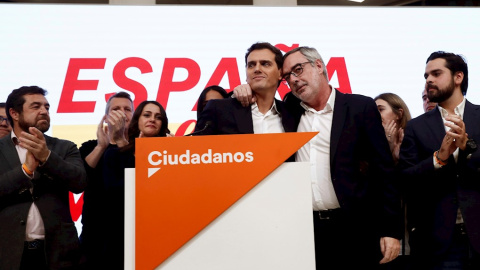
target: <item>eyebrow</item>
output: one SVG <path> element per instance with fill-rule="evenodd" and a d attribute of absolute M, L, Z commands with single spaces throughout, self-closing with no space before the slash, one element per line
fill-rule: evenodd
<path fill-rule="evenodd" d="M 47 106 L 50 107 L 50 104 L 48 103 L 37 102 L 33 102 L 28 106 L 31 107 L 39 105 L 41 105 L 39 106 L 44 105 L 46 108 Z"/>
<path fill-rule="evenodd" d="M 424 77 L 425 77 L 430 73 L 439 72 L 443 72 L 443 70 L 441 69 L 434 69 L 436 70 L 432 70 L 428 73 L 426 72 L 424 73 Z"/>
<path fill-rule="evenodd" d="M 273 61 L 269 60 L 255 60 L 247 62 L 247 67 L 249 64 L 253 64 L 258 62 L 263 63 L 273 63 Z"/>
<path fill-rule="evenodd" d="M 292 70 L 296 67 L 299 66 L 301 66 L 302 63 L 298 63 L 296 64 L 291 67 L 290 72 L 287 73 L 290 73 L 291 71 Z"/>

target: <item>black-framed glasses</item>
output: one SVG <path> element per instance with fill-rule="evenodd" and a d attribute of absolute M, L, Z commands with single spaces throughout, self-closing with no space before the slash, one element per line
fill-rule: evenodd
<path fill-rule="evenodd" d="M 8 118 L 6 117 L 0 116 L 0 122 L 1 124 L 4 120 L 8 126 L 9 125 Z"/>
<path fill-rule="evenodd" d="M 296 77 L 298 77 L 302 74 L 304 69 L 304 65 L 308 63 L 312 63 L 309 61 L 301 63 L 300 63 L 294 66 L 290 72 L 283 75 L 282 77 L 282 81 L 284 84 L 288 84 L 289 79 L 290 81 L 290 76 L 293 75 Z"/>

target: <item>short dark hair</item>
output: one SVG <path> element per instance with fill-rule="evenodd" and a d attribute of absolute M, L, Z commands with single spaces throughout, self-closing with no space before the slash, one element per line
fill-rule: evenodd
<path fill-rule="evenodd" d="M 126 92 L 122 91 L 120 91 L 111 96 L 108 100 L 106 106 L 105 113 L 107 116 L 110 107 L 110 103 L 113 98 L 124 98 L 129 100 L 132 104 L 132 109 L 133 107 L 133 100 L 131 98 L 130 94 Z"/>
<path fill-rule="evenodd" d="M 468 87 L 468 67 L 464 56 L 448 52 L 442 51 L 436 51 L 431 54 L 428 58 L 426 62 L 427 63 L 430 61 L 440 58 L 444 59 L 446 62 L 446 67 L 451 71 L 452 75 L 458 72 L 462 72 L 464 76 L 461 85 L 461 90 L 463 95 L 466 95 Z"/>
<path fill-rule="evenodd" d="M 245 57 L 245 65 L 247 65 L 247 59 L 250 53 L 255 50 L 267 49 L 274 53 L 275 57 L 275 61 L 277 65 L 277 68 L 280 69 L 283 67 L 283 55 L 281 51 L 277 48 L 271 44 L 267 42 L 257 42 L 249 47 L 247 50 Z"/>
<path fill-rule="evenodd" d="M 160 115 L 162 123 L 159 132 L 155 137 L 166 137 L 166 134 L 169 133 L 168 124 L 168 120 L 165 109 L 159 102 L 151 100 L 147 100 L 140 103 L 137 107 L 134 112 L 128 128 L 128 138 L 129 144 L 123 147 L 120 151 L 129 151 L 135 149 L 135 138 L 139 138 L 140 130 L 138 126 L 138 122 L 144 108 L 148 104 L 154 104 L 160 108 Z"/>
<path fill-rule="evenodd" d="M 9 95 L 6 102 L 6 107 L 5 107 L 7 117 L 10 123 L 13 124 L 13 120 L 9 112 L 10 108 L 19 113 L 23 113 L 23 106 L 26 100 L 25 100 L 24 96 L 27 95 L 40 94 L 46 97 L 47 91 L 37 86 L 23 86 L 21 87 L 13 90 Z"/>
<path fill-rule="evenodd" d="M 0 102 L 0 108 L 5 108 L 6 107 L 6 103 L 2 102 Z"/>
<path fill-rule="evenodd" d="M 224 98 L 228 97 L 228 95 L 226 91 L 223 87 L 216 85 L 212 85 L 205 88 L 200 95 L 197 102 L 197 120 L 204 108 L 204 106 L 203 104 L 205 101 L 207 93 L 211 91 L 215 91 L 217 92 Z"/>

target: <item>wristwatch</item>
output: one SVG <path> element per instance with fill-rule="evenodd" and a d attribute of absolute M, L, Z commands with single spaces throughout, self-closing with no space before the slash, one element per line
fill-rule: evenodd
<path fill-rule="evenodd" d="M 477 146 L 476 142 L 472 139 L 468 139 L 466 143 L 466 146 L 464 152 L 468 155 L 473 153 L 477 150 Z"/>

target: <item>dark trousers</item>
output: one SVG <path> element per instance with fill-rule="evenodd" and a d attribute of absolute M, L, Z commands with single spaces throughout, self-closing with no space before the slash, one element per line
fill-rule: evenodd
<path fill-rule="evenodd" d="M 471 246 L 468 239 L 468 236 L 462 223 L 461 225 L 456 225 L 452 243 L 447 252 L 447 253 L 442 256 L 436 256 L 430 259 L 419 256 L 414 256 L 414 269 L 417 270 L 480 270 L 480 254 L 475 251 Z"/>
<path fill-rule="evenodd" d="M 36 241 L 35 243 L 31 242 L 29 243 L 25 242 L 20 268 L 20 270 L 48 270 L 46 259 L 44 243 L 43 241 Z"/>
<path fill-rule="evenodd" d="M 341 213 L 333 215 L 330 219 L 321 219 L 318 212 L 313 212 L 315 243 L 315 248 L 316 270 L 328 270 L 332 269 L 336 270 L 363 269 L 378 269 L 381 258 L 380 245 L 380 239 L 366 226 L 362 226 L 360 221 L 352 219 Z"/>

